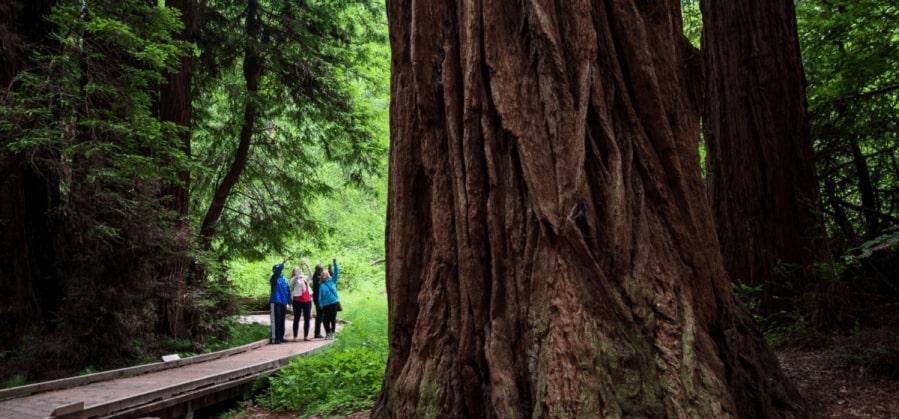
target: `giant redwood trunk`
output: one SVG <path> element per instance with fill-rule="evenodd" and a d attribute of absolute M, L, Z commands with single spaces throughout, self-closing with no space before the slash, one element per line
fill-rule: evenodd
<path fill-rule="evenodd" d="M 774 276 L 780 266 L 807 267 L 815 258 L 817 185 L 806 111 L 804 74 L 801 65 L 794 8 L 791 0 L 714 1 L 703 0 L 701 4 L 704 24 L 702 46 L 705 70 L 704 138 L 708 147 L 708 181 L 718 236 L 727 270 L 734 281 L 766 285 L 767 292 L 784 278 Z"/>
<path fill-rule="evenodd" d="M 793 386 L 787 382 L 747 312 L 736 302 L 722 263 L 698 164 L 698 111 L 688 98 L 684 59 L 689 45 L 682 39 L 677 1 L 526 0 L 517 2 L 477 0 L 418 1 L 392 0 L 387 2 L 393 59 L 387 258 L 390 354 L 382 393 L 374 417 L 803 417 L 802 403 Z"/>

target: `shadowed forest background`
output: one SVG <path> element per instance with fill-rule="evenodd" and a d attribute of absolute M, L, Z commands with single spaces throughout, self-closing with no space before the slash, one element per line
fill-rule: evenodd
<path fill-rule="evenodd" d="M 6 387 L 150 361 L 167 352 L 199 353 L 264 338 L 268 330 L 237 325 L 234 314 L 267 308 L 270 267 L 285 255 L 315 263 L 336 258 L 341 261 L 343 317 L 351 321 L 326 355 L 299 359 L 267 381 L 252 404 L 311 415 L 351 413 L 373 408 L 387 368 L 388 334 L 385 266 L 391 55 L 384 1 L 191 0 L 143 1 L 6 0 L 0 3 L 0 137 L 0 378 Z M 705 38 L 700 1 L 682 0 L 684 48 L 695 53 L 696 94 L 704 119 L 696 153 L 707 199 L 718 222 L 717 235 L 734 291 L 785 365 L 808 354 L 822 354 L 845 374 L 895 383 L 899 375 L 899 107 L 899 7 L 888 1 L 805 0 L 793 3 L 801 66 L 790 85 L 805 86 L 808 125 L 777 127 L 763 115 L 751 115 L 752 125 L 742 129 L 709 95 L 737 78 L 714 82 L 707 70 L 725 61 L 731 46 Z M 728 149 L 733 132 L 780 133 L 787 129 L 808 140 L 811 154 L 788 159 L 750 147 Z M 754 181 L 775 191 L 805 182 L 813 193 L 795 195 L 804 225 L 789 216 L 768 218 L 758 214 L 785 214 L 775 201 L 728 202 L 725 191 L 750 190 Z M 803 394 L 814 403 L 830 395 Z M 795 175 L 798 166 L 811 176 Z"/>

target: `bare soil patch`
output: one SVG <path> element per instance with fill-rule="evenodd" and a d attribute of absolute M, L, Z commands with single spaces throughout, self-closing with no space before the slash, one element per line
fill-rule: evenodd
<path fill-rule="evenodd" d="M 786 375 L 793 380 L 810 405 L 814 417 L 831 418 L 899 418 L 899 381 L 879 377 L 858 367 L 849 367 L 840 351 L 830 348 L 818 350 L 806 351 L 778 351 L 777 356 Z"/>

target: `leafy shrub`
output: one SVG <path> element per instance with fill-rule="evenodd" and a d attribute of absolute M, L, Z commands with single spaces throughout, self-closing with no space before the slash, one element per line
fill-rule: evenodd
<path fill-rule="evenodd" d="M 20 374 L 16 374 L 0 383 L 0 388 L 4 389 L 7 388 L 20 386 L 26 384 L 27 380 L 25 376 Z"/>

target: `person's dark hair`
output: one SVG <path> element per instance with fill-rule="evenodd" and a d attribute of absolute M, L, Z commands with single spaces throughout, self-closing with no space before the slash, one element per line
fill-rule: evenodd
<path fill-rule="evenodd" d="M 312 277 L 313 283 L 315 283 L 320 280 L 321 276 L 322 273 L 324 269 L 321 264 L 317 264 L 315 268 L 315 270 Z"/>
<path fill-rule="evenodd" d="M 272 292 L 274 292 L 280 272 L 278 272 L 277 267 L 278 269 L 278 265 L 274 265 L 272 269 L 272 274 L 270 278 L 270 285 L 272 289 Z"/>

